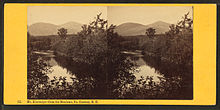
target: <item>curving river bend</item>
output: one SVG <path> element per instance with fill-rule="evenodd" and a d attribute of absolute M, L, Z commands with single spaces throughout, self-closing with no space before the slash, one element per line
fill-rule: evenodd
<path fill-rule="evenodd" d="M 104 75 L 96 75 L 97 70 L 93 70 L 93 66 L 86 66 L 85 64 L 81 64 L 73 61 L 71 57 L 61 57 L 54 55 L 52 51 L 44 52 L 39 52 L 35 51 L 34 53 L 38 55 L 40 59 L 44 61 L 49 69 L 49 71 L 45 71 L 49 79 L 48 83 L 54 79 L 65 78 L 65 80 L 69 85 L 75 85 L 72 83 L 78 83 L 81 81 L 83 85 L 87 85 L 88 88 L 93 88 L 93 90 L 89 91 L 89 95 L 82 96 L 78 98 L 145 98 L 155 99 L 153 98 L 160 99 L 192 99 L 193 90 L 192 87 L 192 69 L 184 67 L 181 65 L 177 65 L 161 61 L 155 58 L 145 56 L 141 55 L 139 50 L 131 52 L 125 51 L 120 52 L 125 55 L 129 61 L 135 64 L 130 71 L 128 72 L 132 74 L 128 76 L 124 75 L 119 76 L 109 75 L 107 71 Z M 133 94 L 129 96 L 132 92 L 142 90 L 142 87 L 149 88 L 140 92 L 152 91 L 153 89 L 152 95 L 142 96 L 138 96 L 136 93 L 136 97 L 132 97 Z M 131 80 L 129 83 L 129 79 L 134 79 L 131 84 Z M 96 87 L 94 85 L 100 85 Z M 160 92 L 154 92 L 158 90 Z M 151 85 L 156 85 L 155 87 Z M 166 94 L 171 94 L 169 96 Z M 88 73 L 91 72 L 92 74 Z"/>

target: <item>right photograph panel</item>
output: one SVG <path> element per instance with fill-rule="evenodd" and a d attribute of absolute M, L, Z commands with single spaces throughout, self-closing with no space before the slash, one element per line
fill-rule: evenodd
<path fill-rule="evenodd" d="M 117 35 L 121 39 L 114 40 L 114 43 L 118 42 L 120 50 L 121 56 L 126 57 L 122 65 L 124 65 L 118 70 L 122 69 L 122 72 L 118 72 L 120 77 L 114 82 L 115 88 L 111 91 L 117 98 L 150 99 L 193 99 L 193 7 L 189 6 L 108 6 L 107 10 L 108 14 L 108 21 L 109 25 L 115 25 L 114 32 L 117 33 L 115 36 L 111 36 L 111 34 L 108 34 L 108 37 L 116 38 Z M 120 64 L 122 63 L 113 63 L 109 69 L 110 70 L 116 66 L 116 64 Z M 117 62 L 121 62 L 118 59 Z M 126 72 L 126 70 L 130 70 Z"/>

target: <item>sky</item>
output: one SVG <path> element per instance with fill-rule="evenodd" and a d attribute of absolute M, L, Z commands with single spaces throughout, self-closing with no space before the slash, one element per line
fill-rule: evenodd
<path fill-rule="evenodd" d="M 58 25 L 73 21 L 83 24 L 87 24 L 92 21 L 97 14 L 102 13 L 102 18 L 107 19 L 107 10 L 105 6 L 29 6 L 28 9 L 28 25 L 30 25 L 34 23 L 41 22 L 50 23 Z"/>
<path fill-rule="evenodd" d="M 67 22 L 74 21 L 83 24 L 87 24 L 92 21 L 97 14 L 102 13 L 102 18 L 107 19 L 108 19 L 109 24 L 112 24 L 119 25 L 126 22 L 131 22 L 138 23 L 146 25 L 157 21 L 162 21 L 173 24 L 176 24 L 178 20 L 180 20 L 183 15 L 188 12 L 190 12 L 190 16 L 192 19 L 192 7 L 190 6 L 107 6 L 109 7 L 103 6 L 29 6 L 28 9 L 28 25 L 35 24 L 33 23 L 41 22 L 50 23 L 58 25 L 63 24 Z"/>
<path fill-rule="evenodd" d="M 130 7 L 126 6 L 127 7 L 121 7 L 113 6 L 108 8 L 108 17 L 109 23 L 117 25 L 127 22 L 133 22 L 143 24 L 145 25 L 150 24 L 157 21 L 162 21 L 173 24 L 176 24 L 178 20 L 180 20 L 182 16 L 188 12 L 190 12 L 191 17 L 192 19 L 192 7 L 190 6 L 151 6 L 134 6 Z"/>

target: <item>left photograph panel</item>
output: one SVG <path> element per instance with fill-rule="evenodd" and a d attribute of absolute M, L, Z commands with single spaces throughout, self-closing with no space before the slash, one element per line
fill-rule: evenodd
<path fill-rule="evenodd" d="M 107 49 L 107 40 L 106 36 L 107 20 L 107 6 L 39 6 L 30 6 L 27 8 L 28 12 L 28 25 L 27 29 L 28 43 L 28 53 L 27 90 L 27 99 L 68 99 L 91 98 L 97 98 L 95 97 L 106 94 L 101 90 L 107 90 L 102 88 L 105 82 L 104 80 L 105 76 L 97 73 L 106 70 L 105 65 L 101 66 L 99 65 L 102 59 L 100 58 L 106 58 L 104 54 L 99 53 L 104 53 Z M 93 77 L 97 77 L 100 86 L 95 86 L 96 79 Z"/>

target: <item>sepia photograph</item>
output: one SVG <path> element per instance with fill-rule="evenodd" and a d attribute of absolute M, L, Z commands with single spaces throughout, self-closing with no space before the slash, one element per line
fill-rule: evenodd
<path fill-rule="evenodd" d="M 27 99 L 146 99 L 181 100 L 193 100 L 193 6 L 28 6 L 27 9 Z"/>

